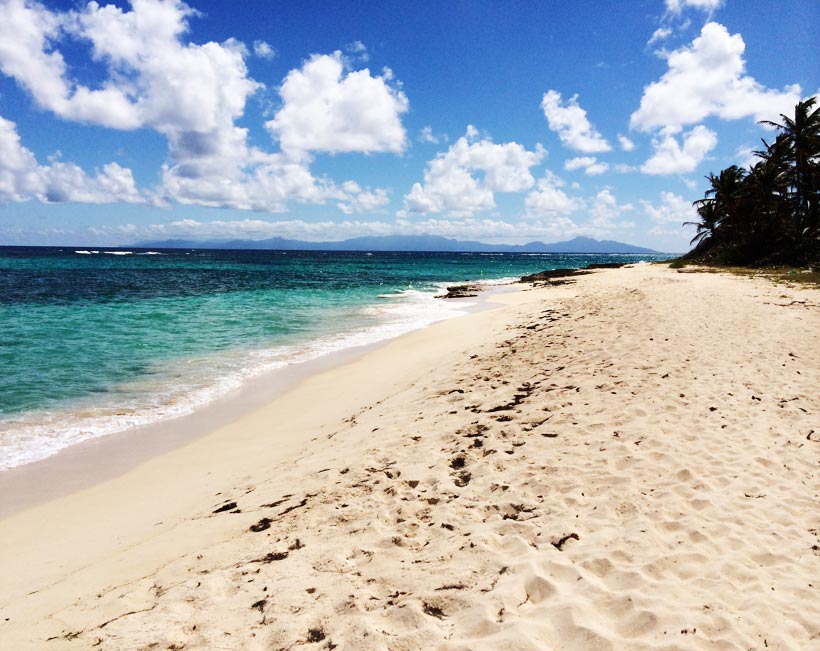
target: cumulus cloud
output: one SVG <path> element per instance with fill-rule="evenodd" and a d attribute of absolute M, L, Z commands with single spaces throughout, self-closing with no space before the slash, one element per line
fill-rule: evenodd
<path fill-rule="evenodd" d="M 635 149 L 635 145 L 633 141 L 627 137 L 619 134 L 618 138 L 619 144 L 622 150 L 626 152 L 630 152 Z"/>
<path fill-rule="evenodd" d="M 0 158 L 0 200 L 4 202 L 17 201 L 24 201 L 36 196 L 43 194 L 43 185 L 36 159 L 31 151 L 22 146 L 14 123 L 10 121 L 0 117 L 0 150 L 2 154 Z"/>
<path fill-rule="evenodd" d="M 581 199 L 567 195 L 561 188 L 565 186 L 565 182 L 552 172 L 547 170 L 544 175 L 538 182 L 536 188 L 528 194 L 525 200 L 525 215 L 531 217 L 546 217 L 567 216 L 583 208 L 584 203 Z"/>
<path fill-rule="evenodd" d="M 611 146 L 592 125 L 587 118 L 586 111 L 578 105 L 577 94 L 564 103 L 560 93 L 554 90 L 550 90 L 543 96 L 541 105 L 550 129 L 557 133 L 562 143 L 569 148 L 586 153 L 605 152 L 611 150 Z"/>
<path fill-rule="evenodd" d="M 439 153 L 426 167 L 423 183 L 415 183 L 409 193 L 405 195 L 402 216 L 413 214 L 443 213 L 454 216 L 469 216 L 476 212 L 495 207 L 494 192 L 519 192 L 529 189 L 535 181 L 529 169 L 541 162 L 546 152 L 539 144 L 533 152 L 514 142 L 496 144 L 487 138 L 480 139 L 478 132 L 474 127 L 468 126 L 465 136 L 461 137 L 445 153 Z"/>
<path fill-rule="evenodd" d="M 579 169 L 584 169 L 585 174 L 592 176 L 601 174 L 605 172 L 609 169 L 609 165 L 607 163 L 597 161 L 596 157 L 578 157 L 567 160 L 564 164 L 564 169 L 568 171 L 573 171 Z"/>
<path fill-rule="evenodd" d="M 687 221 L 697 221 L 697 214 L 692 202 L 687 200 L 680 196 L 671 192 L 666 191 L 661 193 L 660 198 L 660 202 L 656 204 L 644 200 L 640 201 L 645 213 L 658 225 L 672 224 L 676 224 L 680 225 Z"/>
<path fill-rule="evenodd" d="M 783 91 L 766 88 L 745 72 L 744 50 L 745 44 L 740 34 L 731 35 L 723 25 L 709 21 L 689 47 L 685 46 L 666 55 L 668 69 L 660 79 L 645 88 L 639 107 L 630 117 L 630 126 L 643 132 L 674 125 L 678 127 L 696 123 L 712 115 L 728 120 L 752 117 L 756 120 L 770 119 L 782 113 L 788 113 L 800 99 L 800 85 L 787 86 Z"/>
<path fill-rule="evenodd" d="M 634 206 L 630 203 L 624 204 L 619 204 L 616 198 L 608 187 L 597 193 L 589 210 L 590 218 L 588 224 L 598 232 L 607 232 L 618 229 L 632 228 L 635 224 L 631 221 L 622 221 L 618 218 L 625 213 L 633 210 Z"/>
<path fill-rule="evenodd" d="M 130 10 L 91 2 L 81 9 L 59 13 L 33 1 L 9 0 L 0 4 L 0 69 L 29 91 L 37 104 L 62 118 L 120 129 L 151 128 L 167 138 L 170 160 L 161 170 L 161 185 L 149 193 L 154 204 L 179 203 L 273 211 L 285 211 L 288 201 L 319 203 L 336 200 L 343 211 L 370 210 L 384 202 L 387 193 L 381 189 L 351 191 L 311 174 L 312 151 L 345 152 L 403 151 L 406 139 L 399 115 L 407 110 L 407 100 L 389 71 L 373 77 L 368 70 L 344 71 L 341 53 L 313 56 L 301 69 L 292 71 L 281 84 L 283 107 L 267 125 L 280 142 L 282 150 L 272 154 L 249 145 L 247 129 L 237 126 L 249 98 L 261 85 L 249 77 L 245 62 L 249 50 L 237 39 L 199 44 L 183 41 L 190 19 L 198 14 L 181 0 L 133 0 Z M 104 78 L 92 89 L 76 82 L 58 48 L 69 38 L 90 44 L 91 57 L 104 72 Z M 51 192 L 48 196 L 80 201 L 115 195 L 129 196 L 123 170 L 107 167 L 94 178 L 98 184 L 91 193 Z M 81 181 L 78 167 L 63 162 L 51 165 L 52 178 L 72 179 L 90 188 L 91 180 Z M 258 40 L 252 45 L 255 56 L 270 57 L 275 53 L 268 43 Z M 352 51 L 361 58 L 367 51 L 354 42 Z"/>
<path fill-rule="evenodd" d="M 401 153 L 406 147 L 406 135 L 400 116 L 410 108 L 406 96 L 392 81 L 392 74 L 385 70 L 382 75 L 372 76 L 368 69 L 346 72 L 341 52 L 330 55 L 313 55 L 300 69 L 289 71 L 280 89 L 283 105 L 274 118 L 266 123 L 266 127 L 280 143 L 282 150 L 292 157 L 300 157 L 310 152 L 360 152 L 364 153 L 387 152 Z"/>
<path fill-rule="evenodd" d="M 589 156 L 591 157 L 578 157 L 567 160 L 564 164 L 564 169 L 570 171 L 571 171 L 586 167 L 595 163 L 596 159 L 597 158 Z"/>
<path fill-rule="evenodd" d="M 704 11 L 710 14 L 721 7 L 723 4 L 724 0 L 665 0 L 666 9 L 670 14 L 679 15 L 686 8 L 692 8 Z"/>
<path fill-rule="evenodd" d="M 276 55 L 276 51 L 270 44 L 263 40 L 255 40 L 253 43 L 253 49 L 254 55 L 260 58 L 270 60 L 274 59 Z"/>
<path fill-rule="evenodd" d="M 676 136 L 680 131 L 674 127 L 669 127 L 661 131 L 659 137 L 653 138 L 652 143 L 654 153 L 640 168 L 643 173 L 654 175 L 663 175 L 692 172 L 717 144 L 717 134 L 702 125 L 698 125 L 688 132 L 681 133 L 682 145 L 678 140 Z"/>
<path fill-rule="evenodd" d="M 368 189 L 364 190 L 354 181 L 348 181 L 342 185 L 342 190 L 348 194 L 346 200 L 336 204 L 340 211 L 346 215 L 350 215 L 356 213 L 373 213 L 389 203 L 389 199 L 388 192 L 384 189 L 379 188 L 373 191 Z"/>
<path fill-rule="evenodd" d="M 37 3 L 20 0 L 8 0 L 0 5 L 0 70 L 14 78 L 29 91 L 38 105 L 66 119 L 89 122 L 122 129 L 134 129 L 141 125 L 134 103 L 124 90 L 110 83 L 94 90 L 69 80 L 66 74 L 66 65 L 61 53 L 52 47 L 65 31 L 68 16 L 54 13 Z"/>
<path fill-rule="evenodd" d="M 110 203 L 117 202 L 140 203 L 146 200 L 136 189 L 132 172 L 114 162 L 106 164 L 94 176 L 90 176 L 76 164 L 53 160 L 47 165 L 40 165 L 31 151 L 22 145 L 14 123 L 0 116 L 0 202 L 20 202 L 34 199 L 51 203 L 69 202 L 98 203 Z"/>

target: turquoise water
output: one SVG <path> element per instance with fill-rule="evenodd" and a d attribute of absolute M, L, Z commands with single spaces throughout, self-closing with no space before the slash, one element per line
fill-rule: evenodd
<path fill-rule="evenodd" d="M 0 257 L 0 470 L 40 459 L 78 441 L 181 414 L 240 387 L 244 381 L 272 369 L 314 358 L 332 351 L 382 340 L 463 312 L 465 304 L 432 298 L 447 284 L 470 280 L 491 281 L 558 267 L 578 267 L 602 261 L 632 262 L 654 256 L 291 252 L 263 251 L 133 251 L 2 247 Z"/>

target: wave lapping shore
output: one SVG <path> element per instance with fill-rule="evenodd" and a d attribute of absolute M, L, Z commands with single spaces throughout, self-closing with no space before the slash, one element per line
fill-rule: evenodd
<path fill-rule="evenodd" d="M 565 254 L 541 256 L 465 254 L 199 250 L 114 250 L 35 247 L 0 247 L 0 321 L 3 325 L 0 383 L 0 471 L 38 461 L 83 442 L 190 414 L 244 388 L 255 379 L 282 368 L 386 340 L 457 314 L 469 306 L 432 300 L 435 294 L 454 281 L 491 284 L 555 265 L 581 266 L 602 261 L 632 261 L 663 256 Z"/>
<path fill-rule="evenodd" d="M 536 288 L 499 296 L 500 308 L 446 321 L 396 340 L 354 362 L 314 378 L 255 413 L 107 483 L 0 520 L 0 638 L 13 649 L 520 649 L 681 650 L 810 649 L 820 644 L 820 541 L 817 505 L 820 498 L 820 395 L 820 292 L 720 274 L 677 273 L 666 266 L 644 265 L 588 273 L 560 286 Z"/>

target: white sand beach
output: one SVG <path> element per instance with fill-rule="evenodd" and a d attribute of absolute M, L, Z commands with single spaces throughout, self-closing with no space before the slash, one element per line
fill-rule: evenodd
<path fill-rule="evenodd" d="M 341 366 L 312 376 L 254 412 L 101 482 L 0 519 L 0 647 L 6 650 L 116 649 L 565 650 L 820 650 L 820 290 L 725 274 L 680 272 L 663 265 L 643 265 L 582 275 L 569 284 L 518 291 L 498 297 L 499 308 L 452 319 L 395 340 Z"/>

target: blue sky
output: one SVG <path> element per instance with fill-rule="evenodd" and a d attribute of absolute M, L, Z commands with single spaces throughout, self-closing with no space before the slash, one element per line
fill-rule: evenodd
<path fill-rule="evenodd" d="M 774 118 L 820 90 L 820 5 L 814 0 L 638 0 L 628 3 L 578 2 L 219 2 L 163 0 L 105 3 L 0 0 L 0 244 L 117 245 L 143 239 L 288 237 L 318 241 L 387 233 L 426 233 L 491 242 L 558 241 L 581 235 L 625 241 L 667 251 L 685 251 L 692 233 L 680 223 L 695 217 L 690 204 L 705 190 L 704 175 L 732 164 L 745 164 L 761 139 L 773 136 L 756 122 Z"/>

